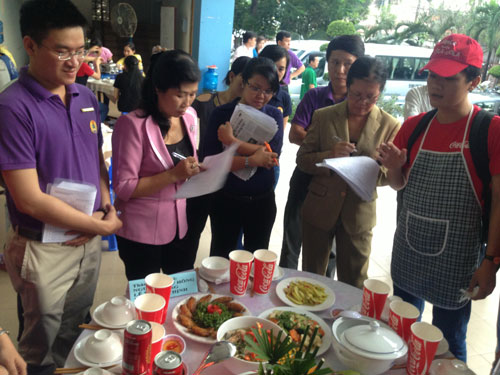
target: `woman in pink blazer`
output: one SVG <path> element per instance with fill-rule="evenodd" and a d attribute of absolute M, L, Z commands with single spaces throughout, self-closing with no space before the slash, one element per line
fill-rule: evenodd
<path fill-rule="evenodd" d="M 137 110 L 119 118 L 115 127 L 112 138 L 113 160 L 113 185 L 116 195 L 115 205 L 121 212 L 122 228 L 117 234 L 119 254 L 124 263 L 128 280 L 143 278 L 150 273 L 162 271 L 168 274 L 192 268 L 196 255 L 196 250 L 191 254 L 187 254 L 182 243 L 187 231 L 186 212 L 186 203 L 184 199 L 172 199 L 181 184 L 190 177 L 200 172 L 196 152 L 197 113 L 190 106 L 196 95 L 200 78 L 199 68 L 189 55 L 179 49 L 154 55 L 148 74 L 144 82 L 141 104 Z"/>

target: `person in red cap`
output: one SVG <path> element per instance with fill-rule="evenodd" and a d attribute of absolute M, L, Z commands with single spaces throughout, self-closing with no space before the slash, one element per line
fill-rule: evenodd
<path fill-rule="evenodd" d="M 481 229 L 482 207 L 484 202 L 482 182 L 476 171 L 469 147 L 469 133 L 471 125 L 480 108 L 471 104 L 467 96 L 479 83 L 483 57 L 481 46 L 473 39 L 465 35 L 451 34 L 436 45 L 428 63 L 423 69 L 429 70 L 427 82 L 431 105 L 438 110 L 426 128 L 418 137 L 407 156 L 407 146 L 411 135 L 424 114 L 411 117 L 404 123 L 393 143 L 382 144 L 379 148 L 379 161 L 387 168 L 390 185 L 398 191 L 404 187 L 393 247 L 391 273 L 394 285 L 394 293 L 423 311 L 425 300 L 433 304 L 433 324 L 441 329 L 450 346 L 450 351 L 458 358 L 466 362 L 466 332 L 471 310 L 471 299 L 483 299 L 492 292 L 495 286 L 496 258 L 500 256 L 500 161 L 500 117 L 495 116 L 490 123 L 487 140 L 492 194 L 488 244 L 484 258 L 482 252 Z"/>

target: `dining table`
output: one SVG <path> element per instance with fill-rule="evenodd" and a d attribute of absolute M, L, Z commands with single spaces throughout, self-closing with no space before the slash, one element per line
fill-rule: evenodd
<path fill-rule="evenodd" d="M 332 309 L 348 309 L 361 304 L 362 290 L 342 282 L 323 276 L 307 272 L 292 269 L 282 268 L 282 278 L 273 281 L 268 294 L 264 295 L 252 294 L 249 289 L 244 296 L 235 297 L 235 302 L 240 302 L 246 306 L 252 315 L 257 316 L 262 312 L 274 307 L 287 305 L 279 298 L 276 287 L 281 280 L 292 278 L 308 278 L 319 281 L 329 287 L 334 292 L 335 298 L 334 305 L 322 311 L 314 311 L 313 313 L 322 318 L 330 328 L 333 323 Z M 182 357 L 190 374 L 197 369 L 205 353 L 210 349 L 210 344 L 196 342 L 184 336 L 186 343 L 186 350 Z M 190 296 L 188 294 L 170 298 L 166 320 L 164 325 L 167 334 L 180 334 L 173 323 L 172 314 L 178 303 Z M 335 371 L 348 370 L 336 357 L 333 348 L 330 344 L 329 349 L 320 356 L 326 361 L 323 367 L 328 367 Z M 228 282 L 216 284 L 209 283 L 214 294 L 231 295 Z M 231 374 L 224 367 L 222 362 L 204 370 L 203 374 L 209 375 L 224 374 Z M 75 343 L 65 363 L 65 367 L 74 368 L 83 366 L 76 359 L 74 355 Z M 391 375 L 402 375 L 407 373 L 404 368 L 390 369 L 386 374 Z M 76 342 L 94 332 L 85 328 Z M 121 373 L 121 366 L 118 365 L 108 371 L 119 374 Z"/>
<path fill-rule="evenodd" d="M 99 97 L 99 93 L 103 93 L 113 97 L 114 93 L 114 80 L 110 78 L 95 79 L 91 77 L 89 77 L 87 81 L 87 87 L 93 91 L 96 95 L 98 97 Z"/>

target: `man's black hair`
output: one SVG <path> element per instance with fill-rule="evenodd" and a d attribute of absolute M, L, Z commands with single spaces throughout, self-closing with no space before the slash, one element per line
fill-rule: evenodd
<path fill-rule="evenodd" d="M 254 32 L 250 31 L 246 31 L 243 35 L 243 44 L 247 43 L 250 39 L 257 38 L 257 34 Z"/>
<path fill-rule="evenodd" d="M 465 75 L 466 79 L 467 82 L 471 82 L 473 80 L 477 77 L 481 75 L 481 68 L 476 67 L 471 65 L 470 65 L 462 71 Z"/>
<path fill-rule="evenodd" d="M 80 27 L 85 30 L 87 23 L 85 18 L 71 1 L 67 0 L 28 0 L 22 4 L 20 11 L 20 25 L 22 37 L 27 36 L 31 37 L 39 45 L 47 36 L 52 29 L 60 29 L 76 27 Z"/>
<path fill-rule="evenodd" d="M 310 53 L 308 57 L 308 62 L 310 63 L 314 61 L 317 57 L 321 57 L 321 54 L 319 53 L 312 52 L 314 53 Z"/>
<path fill-rule="evenodd" d="M 276 35 L 276 43 L 283 40 L 285 38 L 291 38 L 291 33 L 287 31 L 281 30 L 283 31 L 279 31 Z"/>
<path fill-rule="evenodd" d="M 334 38 L 328 45 L 326 56 L 328 62 L 330 55 L 332 51 L 337 50 L 342 50 L 355 56 L 358 58 L 365 55 L 365 51 L 364 44 L 362 40 L 359 35 L 342 35 Z"/>

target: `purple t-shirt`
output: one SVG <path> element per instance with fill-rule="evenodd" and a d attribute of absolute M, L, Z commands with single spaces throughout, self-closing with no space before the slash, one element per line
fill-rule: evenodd
<path fill-rule="evenodd" d="M 332 105 L 342 102 L 345 98 L 336 102 L 333 97 L 333 93 L 331 83 L 327 84 L 329 85 L 315 88 L 308 90 L 297 107 L 292 123 L 300 126 L 307 130 L 311 122 L 315 110 Z"/>
<path fill-rule="evenodd" d="M 100 179 L 99 150 L 103 142 L 100 126 L 98 103 L 94 94 L 88 88 L 74 83 L 66 87 L 68 100 L 66 107 L 58 95 L 51 93 L 43 87 L 32 77 L 28 74 L 27 66 L 21 69 L 18 81 L 12 84 L 0 94 L 0 170 L 36 169 L 41 191 L 46 192 L 47 184 L 53 183 L 56 178 L 60 178 L 89 183 L 98 187 L 94 210 L 98 209 L 101 203 L 99 184 Z M 36 230 L 42 230 L 42 222 L 18 211 L 8 191 L 7 192 L 7 202 L 10 216 L 13 226 L 19 225 Z"/>
<path fill-rule="evenodd" d="M 303 64 L 299 58 L 297 57 L 295 53 L 290 50 L 288 50 L 288 52 L 290 56 L 290 62 L 288 65 L 287 70 L 283 79 L 283 83 L 286 85 L 290 85 L 290 77 L 291 69 L 292 67 L 296 69 L 297 69 L 303 66 Z"/>

